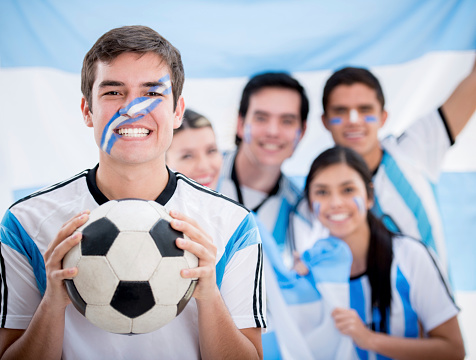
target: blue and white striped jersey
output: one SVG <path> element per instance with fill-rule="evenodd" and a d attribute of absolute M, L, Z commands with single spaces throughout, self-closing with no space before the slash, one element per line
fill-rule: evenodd
<path fill-rule="evenodd" d="M 389 334 L 395 336 L 411 338 L 416 338 L 425 334 L 458 314 L 459 310 L 455 304 L 451 293 L 444 277 L 440 271 L 436 258 L 431 253 L 432 251 L 419 241 L 404 236 L 396 236 L 393 240 L 393 259 L 391 269 L 391 286 L 392 292 L 391 311 L 388 318 Z M 364 274 L 350 280 L 350 306 L 357 311 L 363 321 L 370 329 L 374 323 L 377 330 L 380 322 L 380 313 L 371 307 L 371 291 L 368 276 Z M 360 359 L 386 359 L 386 358 L 357 348 Z M 420 333 L 420 323 L 424 333 Z"/>
<path fill-rule="evenodd" d="M 27 328 L 46 288 L 45 266 L 43 256 L 49 244 L 55 237 L 62 224 L 81 211 L 94 209 L 108 200 L 97 187 L 95 178 L 96 168 L 81 173 L 68 180 L 35 193 L 12 205 L 5 215 L 0 228 L 1 309 L 1 328 L 20 329 Z M 212 238 L 217 248 L 216 267 L 217 283 L 225 303 L 235 323 L 238 328 L 265 327 L 265 297 L 262 276 L 262 257 L 260 236 L 254 219 L 248 210 L 214 191 L 202 186 L 180 174 L 169 171 L 169 181 L 165 189 L 156 200 L 168 210 L 175 209 L 196 220 Z M 196 301 L 192 299 L 181 314 L 170 323 L 156 331 L 138 336 L 126 336 L 107 332 L 94 326 L 71 305 L 67 306 L 63 347 L 63 359 L 128 359 L 177 358 L 200 359 L 197 308 Z"/>

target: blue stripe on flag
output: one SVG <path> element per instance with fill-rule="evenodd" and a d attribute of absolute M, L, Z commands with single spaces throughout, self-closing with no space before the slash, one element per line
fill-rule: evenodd
<path fill-rule="evenodd" d="M 129 1 L 117 0 L 114 7 L 105 7 L 93 0 L 78 2 L 53 2 L 4 0 L 0 4 L 0 58 L 2 67 L 48 67 L 75 73 L 80 73 L 83 57 L 99 36 L 118 25 L 142 24 L 154 28 L 181 51 L 188 77 L 229 77 L 246 76 L 264 70 L 310 71 L 336 68 L 345 65 L 361 65 L 369 67 L 406 62 L 432 51 L 455 50 L 470 50 L 476 48 L 476 2 L 472 0 L 449 1 L 445 0 L 421 1 L 407 0 L 378 2 L 371 0 L 352 2 L 341 0 L 328 2 L 305 0 L 299 2 L 273 1 L 231 1 L 225 2 L 184 0 L 173 2 L 147 3 L 147 11 L 141 11 Z M 182 20 L 193 27 L 193 31 L 177 31 L 177 13 L 182 13 Z M 88 26 L 84 26 L 84 19 L 88 19 Z"/>

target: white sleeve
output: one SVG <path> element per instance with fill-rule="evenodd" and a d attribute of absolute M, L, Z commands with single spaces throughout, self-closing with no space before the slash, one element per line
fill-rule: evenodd
<path fill-rule="evenodd" d="M 436 182 L 446 153 L 453 142 L 443 114 L 439 108 L 414 122 L 398 137 L 397 142 L 398 150 L 406 155 L 418 168 L 425 169 L 431 180 Z"/>
<path fill-rule="evenodd" d="M 415 240 L 402 238 L 402 241 L 406 242 L 406 246 L 402 246 L 396 251 L 401 251 L 404 253 L 399 254 L 405 261 L 399 264 L 402 272 L 409 279 L 410 285 L 410 298 L 411 304 L 423 326 L 425 334 L 458 314 L 459 310 L 454 301 L 448 284 L 442 273 L 439 269 L 439 265 L 436 257 L 432 255 L 431 250 L 427 249 L 421 242 Z M 394 241 L 400 241 L 397 237 Z"/>
<path fill-rule="evenodd" d="M 2 281 L 1 290 L 1 308 L 2 328 L 17 329 L 26 329 L 28 326 L 41 300 L 41 296 L 32 267 L 29 262 L 26 256 L 21 254 L 11 247 L 3 243 L 0 243 L 1 250 L 0 255 Z"/>
<path fill-rule="evenodd" d="M 263 273 L 262 250 L 261 244 L 255 244 L 236 251 L 226 266 L 220 290 L 225 303 L 238 329 L 254 327 L 266 328 L 266 299 Z"/>

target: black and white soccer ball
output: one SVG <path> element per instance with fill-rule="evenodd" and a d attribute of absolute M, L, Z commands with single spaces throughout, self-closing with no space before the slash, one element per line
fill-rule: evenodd
<path fill-rule="evenodd" d="M 198 267 L 198 260 L 196 256 L 177 247 L 174 241 L 179 237 L 187 237 L 182 233 L 175 230 L 170 226 L 171 218 L 163 206 L 155 202 L 136 199 L 112 200 L 92 211 L 87 222 L 77 230 L 83 233 L 81 242 L 70 250 L 63 259 L 63 268 L 78 267 L 77 277 L 65 280 L 66 288 L 74 306 L 93 324 L 109 332 L 127 334 L 137 334 L 151 332 L 165 325 L 175 318 L 184 308 L 190 299 L 196 286 L 197 279 L 183 279 L 179 270 Z"/>

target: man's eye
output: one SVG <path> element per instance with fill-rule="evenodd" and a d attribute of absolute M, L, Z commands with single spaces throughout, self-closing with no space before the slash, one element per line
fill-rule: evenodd
<path fill-rule="evenodd" d="M 354 192 L 354 188 L 350 187 L 346 187 L 345 189 L 344 187 L 344 192 L 347 193 L 352 193 Z"/>
<path fill-rule="evenodd" d="M 105 95 L 119 95 L 119 92 L 115 91 L 109 91 L 104 94 Z"/>
<path fill-rule="evenodd" d="M 154 97 L 163 95 L 162 93 L 156 92 L 149 92 L 145 95 L 147 96 L 151 96 Z"/>

